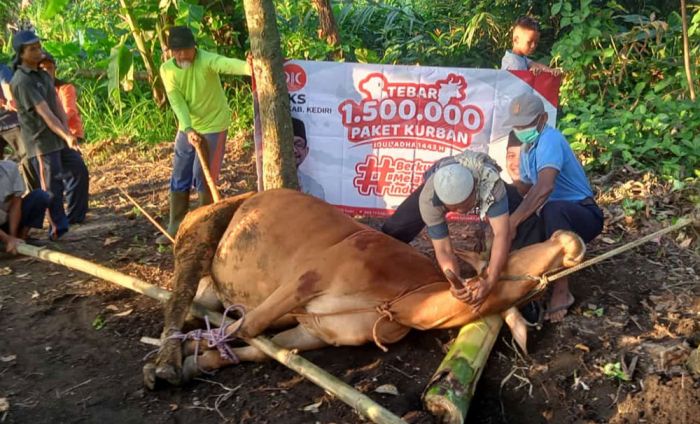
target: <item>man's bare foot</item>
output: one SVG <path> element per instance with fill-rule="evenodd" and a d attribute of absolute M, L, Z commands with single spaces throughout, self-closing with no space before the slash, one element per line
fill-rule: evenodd
<path fill-rule="evenodd" d="M 568 287 L 568 280 L 563 279 L 554 283 L 553 291 L 547 306 L 547 311 L 545 315 L 545 319 L 551 322 L 561 322 L 568 312 L 568 308 L 573 304 L 575 300 Z"/>

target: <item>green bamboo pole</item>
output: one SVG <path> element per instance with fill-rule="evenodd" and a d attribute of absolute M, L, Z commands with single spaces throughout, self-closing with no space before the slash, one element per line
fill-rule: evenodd
<path fill-rule="evenodd" d="M 424 407 L 443 423 L 460 424 L 464 422 L 471 400 L 475 392 L 478 381 L 484 369 L 491 350 L 497 338 L 504 320 L 498 315 L 490 315 L 477 321 L 467 324 L 462 328 L 450 349 L 426 388 L 423 395 Z"/>
<path fill-rule="evenodd" d="M 350 406 L 374 423 L 405 424 L 403 420 L 355 389 L 309 361 L 289 350 L 279 347 L 266 337 L 259 336 L 254 338 L 244 340 L 251 345 L 259 349 L 267 355 L 300 374 Z M 157 300 L 164 302 L 171 296 L 171 292 L 138 279 L 111 269 L 77 257 L 44 248 L 22 243 L 17 246 L 18 253 L 36 258 L 83 272 L 132 290 Z M 193 303 L 190 313 L 200 318 L 206 317 L 212 322 L 221 322 L 223 315 L 208 310 L 197 303 Z M 233 320 L 227 319 L 226 324 L 230 324 Z"/>

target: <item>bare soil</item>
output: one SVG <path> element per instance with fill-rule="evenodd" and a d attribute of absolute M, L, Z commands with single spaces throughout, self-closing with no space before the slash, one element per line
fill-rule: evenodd
<path fill-rule="evenodd" d="M 352 423 L 364 421 L 349 407 L 276 362 L 234 366 L 185 386 L 149 391 L 142 386 L 141 367 L 153 347 L 140 342 L 142 336 L 159 337 L 163 314 L 158 302 L 81 273 L 33 259 L 1 255 L 0 264 L 0 423 L 141 423 L 219 422 L 264 423 Z M 700 423 L 700 378 L 689 375 L 682 364 L 700 339 L 700 264 L 692 229 L 683 233 L 664 237 L 575 274 L 570 280 L 576 301 L 564 322 L 530 332 L 529 357 L 515 351 L 509 332 L 504 329 L 489 359 L 468 415 L 469 423 L 599 423 Z M 171 157 L 169 142 L 155 147 L 136 147 L 123 140 L 90 146 L 86 154 L 91 172 L 91 211 L 86 223 L 72 229 L 73 241 L 54 242 L 49 247 L 96 262 L 168 288 L 173 265 L 171 250 L 155 248 L 155 230 L 117 191 L 121 186 L 162 221 L 167 217 L 167 191 Z M 420 395 L 458 330 L 412 333 L 385 353 L 373 345 L 325 349 L 304 353 L 305 357 L 366 394 L 409 422 L 432 423 L 432 417 L 422 410 Z M 629 174 L 614 184 L 605 176 L 606 189 L 599 199 L 606 209 L 606 232 L 589 246 L 589 258 L 662 227 L 652 218 L 687 213 L 678 196 L 659 189 L 662 184 Z M 230 195 L 254 189 L 254 166 L 245 135 L 229 142 L 222 193 Z M 623 198 L 634 195 L 646 202 L 631 218 L 621 205 Z M 618 363 L 631 368 L 629 381 L 605 374 L 604 369 Z M 388 383 L 397 387 L 398 396 L 376 393 L 375 388 Z M 423 237 L 415 246 L 429 254 L 429 243 Z M 453 230 L 466 236 L 471 229 L 457 224 Z"/>

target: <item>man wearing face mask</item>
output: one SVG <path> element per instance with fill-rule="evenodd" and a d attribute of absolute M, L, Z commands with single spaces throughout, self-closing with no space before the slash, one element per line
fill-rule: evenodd
<path fill-rule="evenodd" d="M 169 29 L 168 46 L 172 58 L 161 65 L 160 72 L 168 99 L 178 121 L 178 131 L 175 141 L 175 152 L 170 183 L 170 214 L 167 232 L 174 237 L 189 208 L 189 192 L 193 185 L 197 188 L 200 205 L 212 203 L 212 197 L 201 173 L 201 167 L 193 145 L 197 132 L 207 140 L 209 147 L 209 168 L 215 181 L 217 180 L 223 159 L 227 129 L 231 121 L 231 111 L 219 77 L 220 74 L 243 75 L 251 75 L 250 67 L 245 61 L 226 57 L 197 48 L 192 31 L 188 27 L 179 26 Z M 170 241 L 163 235 L 155 241 L 159 244 L 166 244 Z"/>
<path fill-rule="evenodd" d="M 566 230 L 575 232 L 587 243 L 601 233 L 603 226 L 603 214 L 595 202 L 591 188 L 584 170 L 561 132 L 547 124 L 548 115 L 540 98 L 532 93 L 526 93 L 515 97 L 509 107 L 510 117 L 505 121 L 504 126 L 512 127 L 514 135 L 522 142 L 520 157 L 520 180 L 513 183 L 525 197 L 510 215 L 510 235 L 515 236 L 518 226 L 536 213 L 544 229 L 544 239 L 548 239 L 556 230 Z M 548 304 L 545 318 L 553 322 L 561 321 L 574 300 L 568 286 L 568 279 L 562 278 L 554 282 L 552 296 Z"/>

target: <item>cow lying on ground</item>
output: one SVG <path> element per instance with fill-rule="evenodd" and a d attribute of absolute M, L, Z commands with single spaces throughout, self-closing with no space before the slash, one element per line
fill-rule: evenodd
<path fill-rule="evenodd" d="M 272 340 L 284 348 L 305 351 L 331 345 L 358 345 L 373 341 L 381 346 L 399 341 L 412 328 L 423 330 L 459 327 L 484 315 L 508 311 L 504 318 L 522 345 L 526 332 L 523 319 L 514 307 L 538 284 L 526 275 L 538 276 L 547 271 L 576 264 L 582 259 L 585 248 L 581 238 L 570 232 L 557 232 L 546 242 L 524 248 L 511 254 L 504 274 L 512 277 L 500 281 L 477 311 L 451 295 L 449 282 L 429 258 L 410 246 L 357 222 L 323 201 L 294 191 L 281 189 L 241 195 L 197 210 L 188 215 L 177 234 L 175 249 L 174 292 L 166 307 L 161 349 L 155 361 L 144 366 L 144 382 L 153 389 L 158 378 L 178 385 L 201 370 L 213 370 L 239 361 L 260 361 L 266 358 L 262 352 L 250 346 L 231 349 L 237 358 L 223 359 L 217 350 L 205 350 L 194 360 L 191 347 L 185 347 L 171 336 L 181 331 L 194 297 L 210 308 L 242 304 L 247 311 L 237 335 L 248 339 L 272 328 L 293 327 L 275 335 Z M 476 269 L 481 269 L 477 255 L 461 255 Z"/>

